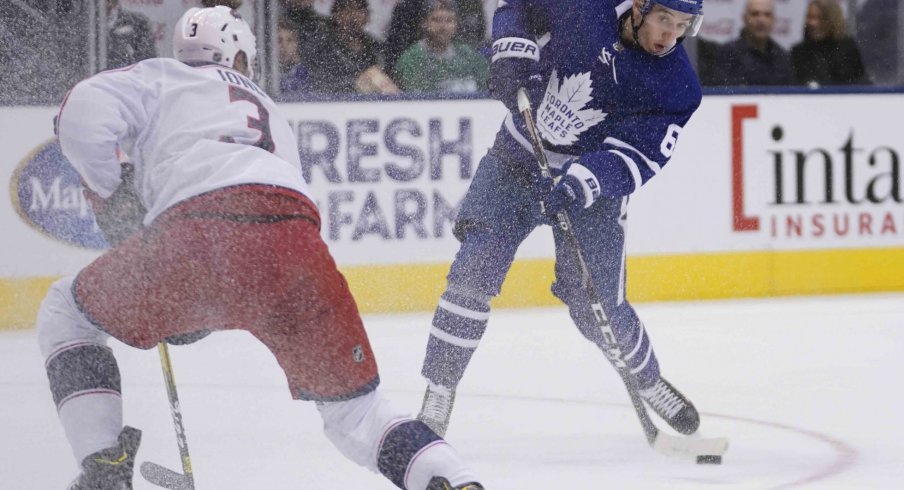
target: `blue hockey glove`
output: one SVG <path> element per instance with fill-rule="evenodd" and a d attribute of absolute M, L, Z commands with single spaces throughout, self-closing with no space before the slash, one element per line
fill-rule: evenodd
<path fill-rule="evenodd" d="M 579 213 L 584 208 L 585 200 L 584 191 L 578 178 L 572 175 L 566 174 L 555 186 L 543 200 L 543 214 L 550 223 L 557 223 L 557 213 L 564 211 L 572 215 Z"/>
<path fill-rule="evenodd" d="M 493 53 L 488 82 L 488 88 L 491 95 L 502 102 L 511 112 L 518 113 L 517 93 L 520 88 L 525 88 L 534 108 L 541 99 L 543 92 L 542 78 L 539 71 L 539 49 L 533 41 L 520 38 L 503 38 L 493 42 Z"/>
<path fill-rule="evenodd" d="M 489 92 L 494 98 L 502 102 L 510 112 L 518 113 L 517 101 L 517 91 L 524 86 L 534 108 L 542 97 L 543 87 L 538 63 L 532 60 L 517 58 L 508 58 L 496 61 L 490 67 L 490 73 L 488 83 Z"/>

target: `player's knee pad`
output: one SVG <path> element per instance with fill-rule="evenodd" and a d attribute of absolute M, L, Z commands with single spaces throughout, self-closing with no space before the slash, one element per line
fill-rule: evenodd
<path fill-rule="evenodd" d="M 324 422 L 324 433 L 342 454 L 352 461 L 373 471 L 379 471 L 377 462 L 381 443 L 389 427 L 401 420 L 412 420 L 406 413 L 398 409 L 387 399 L 383 397 L 378 389 L 367 394 L 350 400 L 338 402 L 318 402 L 317 407 Z"/>
<path fill-rule="evenodd" d="M 573 285 L 561 280 L 556 280 L 551 286 L 551 291 L 554 296 L 570 307 L 573 304 L 577 304 L 580 299 L 580 292 L 578 288 Z"/>
<path fill-rule="evenodd" d="M 588 295 L 586 291 L 580 286 L 561 281 L 556 281 L 551 288 L 552 293 L 564 303 L 568 306 L 570 315 L 576 326 L 583 336 L 592 342 L 599 344 L 604 340 L 600 331 L 597 320 L 593 312 L 591 305 L 593 300 Z"/>
<path fill-rule="evenodd" d="M 580 285 L 562 281 L 556 281 L 551 288 L 553 294 L 568 306 L 570 315 L 577 327 L 586 338 L 598 344 L 604 340 L 592 305 L 600 301 L 599 299 L 590 297 L 589 292 Z M 635 336 L 640 323 L 629 303 L 625 302 L 619 305 L 615 305 L 611 302 L 601 302 L 605 315 L 615 337 L 622 349 L 626 348 Z"/>
<path fill-rule="evenodd" d="M 618 305 L 608 304 L 603 305 L 611 335 L 605 335 L 594 313 L 592 304 L 598 300 L 589 297 L 587 291 L 572 284 L 557 281 L 552 287 L 553 294 L 568 305 L 570 314 L 576 326 L 585 338 L 596 344 L 608 356 L 616 355 L 624 361 L 632 374 L 639 376 L 644 383 L 658 379 L 658 363 L 649 337 L 630 303 L 625 301 Z M 614 336 L 616 350 L 609 345 Z"/>
<path fill-rule="evenodd" d="M 36 325 L 38 342 L 43 356 L 47 359 L 52 354 L 69 345 L 84 343 L 90 343 L 104 345 L 110 336 L 90 322 L 78 307 L 72 293 L 72 285 L 74 278 L 70 276 L 59 280 L 52 284 L 41 304 L 38 312 Z"/>

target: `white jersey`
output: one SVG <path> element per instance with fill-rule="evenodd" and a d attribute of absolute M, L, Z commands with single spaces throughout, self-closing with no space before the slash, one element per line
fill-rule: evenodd
<path fill-rule="evenodd" d="M 120 185 L 120 163 L 116 155 L 117 148 L 128 155 L 136 173 L 135 188 L 148 212 L 144 220 L 145 225 L 172 205 L 191 197 L 216 189 L 241 184 L 267 184 L 285 187 L 309 195 L 302 175 L 296 139 L 288 122 L 271 99 L 248 78 L 233 70 L 219 65 L 190 66 L 173 59 L 155 58 L 122 69 L 102 72 L 77 84 L 63 101 L 58 120 L 58 136 L 63 152 L 91 189 L 105 199 Z"/>

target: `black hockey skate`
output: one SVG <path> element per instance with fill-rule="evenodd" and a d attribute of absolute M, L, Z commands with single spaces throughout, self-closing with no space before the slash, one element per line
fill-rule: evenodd
<path fill-rule="evenodd" d="M 417 417 L 418 420 L 424 423 L 440 437 L 444 437 L 448 427 L 455 398 L 455 389 L 429 383 L 426 390 L 421 410 Z"/>
<path fill-rule="evenodd" d="M 67 490 L 131 490 L 135 458 L 141 439 L 141 430 L 126 426 L 122 430 L 118 438 L 119 445 L 101 450 L 86 457 L 82 463 L 82 472 Z"/>
<path fill-rule="evenodd" d="M 433 477 L 425 490 L 485 490 L 481 484 L 474 482 L 468 483 L 458 486 L 453 487 L 448 480 L 442 477 Z"/>
<path fill-rule="evenodd" d="M 665 421 L 676 431 L 685 435 L 691 435 L 699 429 L 700 420 L 698 412 L 691 402 L 668 382 L 661 377 L 651 388 L 639 390 L 639 393 L 646 403 Z"/>

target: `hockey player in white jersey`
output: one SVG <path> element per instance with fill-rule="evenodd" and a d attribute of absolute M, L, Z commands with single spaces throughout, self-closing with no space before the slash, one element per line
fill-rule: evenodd
<path fill-rule="evenodd" d="M 118 70 L 103 72 L 79 83 L 69 92 L 57 118 L 58 137 L 65 155 L 81 175 L 99 222 L 114 247 L 75 275 L 54 283 L 43 301 L 37 319 L 38 337 L 59 417 L 82 472 L 68 488 L 102 490 L 132 488 L 133 467 L 141 432 L 123 425 L 120 375 L 115 357 L 106 344 L 111 336 L 135 348 L 148 349 L 163 341 L 177 342 L 206 331 L 241 328 L 250 332 L 269 348 L 286 374 L 292 398 L 315 401 L 324 421 L 325 434 L 345 456 L 407 489 L 483 489 L 453 449 L 425 425 L 393 407 L 377 390 L 380 377 L 356 304 L 319 234 L 320 217 L 302 179 L 296 140 L 278 106 L 252 81 L 256 42 L 248 24 L 229 7 L 187 10 L 174 32 L 175 59 L 152 59 Z M 122 167 L 116 156 L 118 148 L 131 158 L 130 166 Z M 144 221 L 138 226 L 128 220 L 137 216 Z"/>

